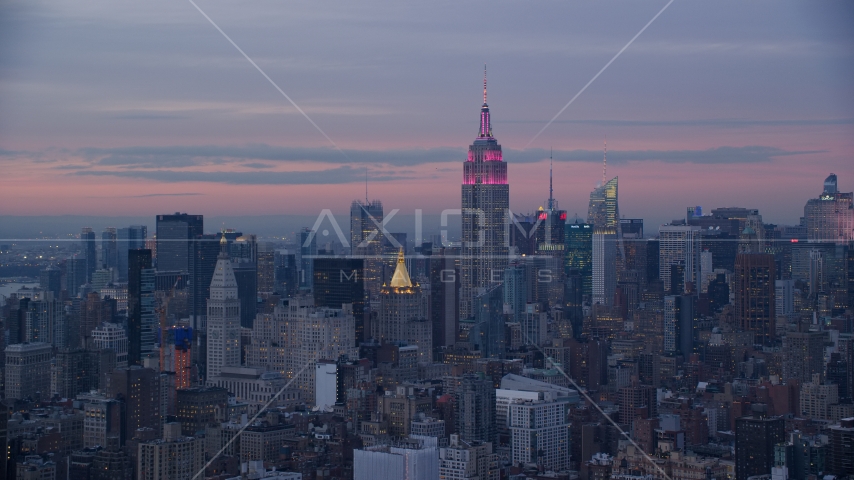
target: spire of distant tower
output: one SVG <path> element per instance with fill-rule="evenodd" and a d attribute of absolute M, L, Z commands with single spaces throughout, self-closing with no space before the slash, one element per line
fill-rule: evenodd
<path fill-rule="evenodd" d="M 220 256 L 227 256 L 228 252 L 228 245 L 226 235 L 225 236 L 226 231 L 224 227 L 221 232 L 220 245 Z"/>
<path fill-rule="evenodd" d="M 603 173 L 602 186 L 604 186 L 606 182 L 606 177 L 607 155 L 607 140 L 606 138 L 604 144 L 603 165 Z"/>
<path fill-rule="evenodd" d="M 553 160 L 552 156 L 554 151 L 550 150 L 550 165 L 549 188 L 549 193 L 548 208 L 550 212 L 554 209 L 553 190 Z"/>
<path fill-rule="evenodd" d="M 486 64 L 484 64 L 484 75 L 483 96 L 483 103 L 485 107 L 487 104 L 487 77 Z"/>
<path fill-rule="evenodd" d="M 365 205 L 369 204 L 368 203 L 368 169 L 366 165 L 365 170 Z"/>

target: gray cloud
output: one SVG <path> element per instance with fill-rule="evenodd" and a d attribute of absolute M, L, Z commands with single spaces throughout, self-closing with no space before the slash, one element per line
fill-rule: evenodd
<path fill-rule="evenodd" d="M 574 124 L 621 127 L 693 127 L 697 126 L 708 127 L 737 128 L 756 126 L 813 126 L 836 125 L 854 125 L 854 118 L 830 118 L 828 119 L 793 119 L 773 120 L 751 119 L 706 119 L 684 120 L 619 120 L 613 119 L 591 120 L 556 120 L 552 123 L 561 124 Z M 495 123 L 500 124 L 506 123 L 510 124 L 517 123 L 544 124 L 548 121 L 520 120 L 503 120 Z"/>
<path fill-rule="evenodd" d="M 355 181 L 362 181 L 364 173 L 362 169 L 354 169 L 348 166 L 342 166 L 336 168 L 319 171 L 277 172 L 227 172 L 221 171 L 209 172 L 159 169 L 155 170 L 122 170 L 116 171 L 94 170 L 81 171 L 69 174 L 79 176 L 112 176 L 128 178 L 138 178 L 166 182 L 199 182 L 220 183 L 236 185 L 322 185 L 351 183 Z M 382 182 L 403 179 L 403 176 L 395 174 L 375 175 L 370 180 Z"/>
<path fill-rule="evenodd" d="M 257 161 L 272 161 L 285 163 L 300 163 L 308 161 L 336 164 L 348 163 L 346 159 L 333 149 L 324 147 L 309 148 L 280 147 L 265 145 L 250 145 L 246 146 L 191 146 L 129 147 L 105 149 L 93 148 L 84 149 L 79 152 L 95 159 L 93 164 L 99 166 L 118 166 L 130 169 L 154 169 L 177 168 L 213 164 L 221 165 L 231 163 L 237 166 L 257 169 L 274 168 L 271 164 Z M 612 162 L 659 161 L 675 163 L 722 164 L 768 162 L 777 157 L 823 152 L 814 150 L 791 151 L 768 146 L 749 146 L 739 147 L 724 146 L 703 150 L 610 150 L 607 155 Z M 348 150 L 349 164 L 370 165 L 385 165 L 404 167 L 433 163 L 458 163 L 464 161 L 467 151 L 463 148 L 443 147 L 428 149 L 366 150 Z M 511 163 L 529 163 L 541 161 L 549 157 L 550 150 L 534 148 L 524 150 L 504 149 L 505 160 Z M 554 150 L 554 161 L 581 162 L 600 162 L 603 155 L 600 150 Z M 239 163 L 232 160 L 252 160 L 248 163 Z M 397 175 L 414 172 L 396 171 Z"/>
<path fill-rule="evenodd" d="M 129 197 L 130 198 L 140 198 L 159 197 L 182 196 L 197 196 L 204 195 L 203 193 L 193 192 L 186 193 L 159 193 L 138 195 Z"/>
<path fill-rule="evenodd" d="M 116 115 L 110 115 L 109 118 L 119 120 L 169 120 L 186 119 L 191 117 L 186 115 L 142 112 L 143 113 L 132 113 Z"/>

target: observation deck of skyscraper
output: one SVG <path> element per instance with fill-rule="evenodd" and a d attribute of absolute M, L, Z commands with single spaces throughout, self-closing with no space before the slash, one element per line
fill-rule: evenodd
<path fill-rule="evenodd" d="M 171 479 L 267 478 L 351 480 L 549 478 L 592 480 L 854 479 L 850 453 L 854 428 L 854 93 L 854 4 L 848 1 L 710 1 L 485 3 L 307 2 L 13 0 L 0 3 L 0 346 L 0 445 L 7 447 L 0 477 Z"/>

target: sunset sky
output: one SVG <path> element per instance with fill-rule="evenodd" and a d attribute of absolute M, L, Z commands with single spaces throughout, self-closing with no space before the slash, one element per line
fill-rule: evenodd
<path fill-rule="evenodd" d="M 179 211 L 209 215 L 313 214 L 325 208 L 342 213 L 353 199 L 364 197 L 366 168 L 371 198 L 381 199 L 387 209 L 438 211 L 459 207 L 462 163 L 477 131 L 484 63 L 488 65 L 489 99 L 495 133 L 509 166 L 511 209 L 533 211 L 548 198 L 548 152 L 553 148 L 555 193 L 562 209 L 585 216 L 589 192 L 602 178 L 602 142 L 608 142 L 608 177 L 620 176 L 620 213 L 655 224 L 682 216 L 688 205 L 757 207 L 769 223 L 797 223 L 807 199 L 817 195 L 827 174 L 837 172 L 841 191 L 854 191 L 854 6 L 853 2 L 675 1 L 526 149 L 534 136 L 668 1 L 533 2 L 352 2 L 195 0 L 199 7 L 330 137 L 340 152 L 264 78 L 188 0 L 131 2 L 110 0 L 12 0 L 0 3 L 0 215 L 151 215 Z"/>

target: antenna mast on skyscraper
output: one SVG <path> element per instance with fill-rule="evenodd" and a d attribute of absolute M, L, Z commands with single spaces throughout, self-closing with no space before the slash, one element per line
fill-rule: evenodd
<path fill-rule="evenodd" d="M 553 149 L 550 149 L 550 176 L 549 180 L 550 184 L 549 187 L 549 193 L 548 208 L 550 212 L 554 209 L 553 190 Z"/>
<path fill-rule="evenodd" d="M 603 166 L 603 175 L 602 186 L 604 186 L 606 182 L 606 178 L 607 156 L 607 139 L 605 139 L 604 145 Z"/>
<path fill-rule="evenodd" d="M 486 64 L 484 64 L 484 73 L 483 100 L 483 104 L 486 105 L 487 103 L 487 75 Z"/>
<path fill-rule="evenodd" d="M 365 170 L 365 205 L 369 204 L 368 203 L 368 168 L 366 165 Z"/>

